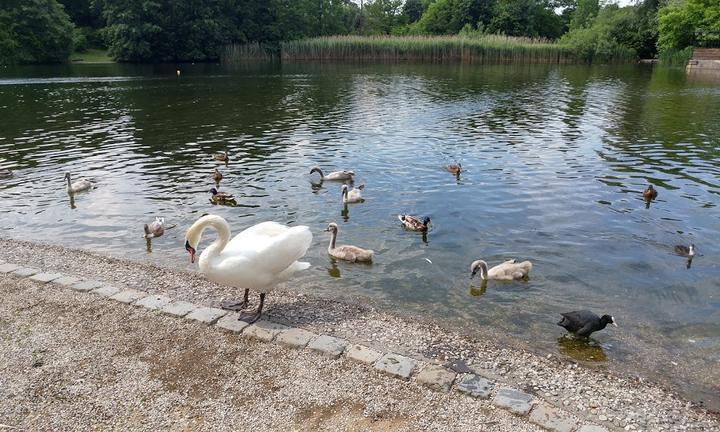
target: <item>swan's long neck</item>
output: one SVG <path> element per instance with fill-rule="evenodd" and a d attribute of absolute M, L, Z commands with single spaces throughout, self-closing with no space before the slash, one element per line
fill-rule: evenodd
<path fill-rule="evenodd" d="M 322 170 L 318 167 L 316 167 L 311 170 L 311 175 L 314 171 L 315 172 L 319 173 L 321 179 L 322 179 L 324 178 L 324 174 Z"/>
<path fill-rule="evenodd" d="M 201 273 L 205 273 L 209 268 L 211 259 L 219 255 L 224 249 L 228 243 L 231 235 L 230 228 L 226 221 L 220 217 L 212 215 L 209 215 L 196 222 L 197 225 L 192 228 L 199 231 L 199 237 L 202 236 L 203 231 L 209 227 L 213 228 L 217 231 L 218 235 L 215 241 L 212 243 L 201 253 L 198 264 Z"/>
<path fill-rule="evenodd" d="M 67 187 L 69 191 L 71 188 L 71 178 L 69 174 L 66 177 L 67 183 Z"/>
<path fill-rule="evenodd" d="M 486 262 L 482 261 L 481 261 L 477 264 L 480 268 L 480 276 L 482 280 L 487 280 L 488 276 L 488 267 Z"/>
<path fill-rule="evenodd" d="M 328 250 L 332 250 L 335 249 L 336 243 L 337 231 L 331 231 L 331 238 Z"/>

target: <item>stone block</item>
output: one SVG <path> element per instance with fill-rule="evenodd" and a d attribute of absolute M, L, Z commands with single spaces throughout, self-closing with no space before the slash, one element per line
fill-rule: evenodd
<path fill-rule="evenodd" d="M 197 306 L 191 303 L 183 301 L 176 301 L 171 303 L 167 304 L 161 308 L 161 312 L 171 315 L 179 317 L 183 317 L 197 308 Z"/>
<path fill-rule="evenodd" d="M 223 317 L 215 324 L 216 326 L 232 332 L 239 333 L 243 331 L 249 324 L 239 319 L 240 316 L 239 313 L 229 313 Z"/>
<path fill-rule="evenodd" d="M 429 364 L 420 371 L 416 379 L 420 383 L 431 388 L 442 391 L 449 391 L 456 377 L 456 373 L 447 369 L 442 366 L 438 365 Z"/>
<path fill-rule="evenodd" d="M 152 310 L 157 310 L 162 308 L 173 300 L 169 299 L 171 298 L 161 295 L 149 295 L 138 300 L 134 304 L 137 306 L 143 307 Z"/>
<path fill-rule="evenodd" d="M 606 428 L 601 426 L 587 424 L 580 427 L 577 432 L 608 432 L 608 428 L 607 430 Z"/>
<path fill-rule="evenodd" d="M 30 277 L 30 280 L 43 284 L 45 284 L 61 277 L 62 277 L 62 275 L 57 273 L 39 273 Z"/>
<path fill-rule="evenodd" d="M 111 296 L 110 299 L 117 301 L 122 303 L 129 304 L 133 302 L 146 296 L 147 292 L 130 289 L 127 290 L 124 290 L 116 294 Z"/>
<path fill-rule="evenodd" d="M 529 418 L 531 422 L 539 425 L 549 430 L 557 432 L 571 432 L 576 427 L 577 423 L 572 417 L 571 415 L 566 412 L 546 403 L 540 403 L 533 408 Z"/>
<path fill-rule="evenodd" d="M 65 287 L 71 286 L 80 281 L 80 279 L 76 277 L 72 276 L 60 276 L 62 277 L 56 279 L 51 282 L 54 284 L 59 285 Z"/>
<path fill-rule="evenodd" d="M 308 348 L 314 351 L 316 351 L 333 358 L 338 358 L 343 352 L 348 344 L 346 340 L 326 335 L 322 335 L 308 343 Z"/>
<path fill-rule="evenodd" d="M 13 272 L 13 275 L 20 277 L 29 277 L 41 272 L 41 270 L 36 268 L 28 267 L 21 267 L 19 268 Z"/>
<path fill-rule="evenodd" d="M 105 297 L 110 297 L 122 291 L 118 288 L 109 285 L 105 285 L 90 292 L 93 294 L 100 295 L 98 296 Z"/>
<path fill-rule="evenodd" d="M 213 324 L 228 313 L 228 311 L 222 309 L 214 308 L 202 307 L 196 309 L 188 314 L 186 318 L 204 323 L 209 325 Z"/>
<path fill-rule="evenodd" d="M 489 398 L 493 385 L 493 383 L 477 375 L 471 374 L 467 374 L 461 379 L 456 388 L 459 392 L 467 394 L 473 397 L 485 399 Z"/>
<path fill-rule="evenodd" d="M 416 360 L 397 354 L 387 353 L 376 362 L 374 367 L 378 370 L 392 376 L 407 380 L 411 375 L 413 370 L 417 364 Z"/>
<path fill-rule="evenodd" d="M 287 329 L 288 327 L 284 325 L 264 320 L 262 320 L 248 326 L 243 332 L 243 335 L 249 338 L 270 342 L 282 331 Z"/>
<path fill-rule="evenodd" d="M 384 353 L 380 352 L 368 347 L 358 344 L 354 344 L 347 350 L 346 355 L 349 358 L 356 361 L 367 364 L 371 364 L 375 362 L 382 357 Z"/>
<path fill-rule="evenodd" d="M 0 273 L 5 274 L 11 273 L 15 271 L 20 268 L 20 266 L 15 264 L 7 263 L 5 264 L 0 265 Z"/>
<path fill-rule="evenodd" d="M 73 290 L 81 292 L 88 292 L 100 287 L 104 284 L 98 281 L 92 280 L 85 280 L 72 285 L 69 287 Z"/>
<path fill-rule="evenodd" d="M 282 345 L 294 348 L 299 348 L 301 349 L 307 346 L 310 341 L 317 336 L 317 334 L 298 328 L 292 328 L 285 330 L 278 334 L 275 340 L 278 343 Z"/>
<path fill-rule="evenodd" d="M 493 399 L 492 403 L 497 406 L 508 410 L 515 414 L 522 415 L 526 415 L 530 412 L 533 396 L 515 389 L 509 388 L 500 388 Z"/>

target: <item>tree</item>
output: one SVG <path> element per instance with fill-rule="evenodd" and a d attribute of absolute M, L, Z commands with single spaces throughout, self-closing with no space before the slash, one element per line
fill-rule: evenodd
<path fill-rule="evenodd" d="M 63 8 L 56 0 L 3 0 L 4 4 L 0 13 L 0 63 L 6 63 L 61 62 L 67 59 L 73 47 L 73 26 Z"/>
<path fill-rule="evenodd" d="M 720 3 L 716 0 L 685 0 L 684 2 L 669 4 L 658 11 L 658 47 L 659 51 L 679 50 L 691 46 L 696 46 L 707 43 L 720 43 Z"/>
<path fill-rule="evenodd" d="M 478 28 L 483 29 L 490 21 L 493 15 L 494 0 L 438 0 L 429 5 L 419 22 L 419 25 L 422 31 L 431 34 L 456 34 L 464 27 L 469 24 L 473 28 Z"/>
<path fill-rule="evenodd" d="M 569 26 L 570 30 L 589 27 L 591 26 L 600 9 L 598 0 L 578 0 Z"/>
<path fill-rule="evenodd" d="M 489 33 L 498 33 L 513 36 L 540 37 L 555 39 L 561 35 L 563 26 L 560 17 L 556 14 L 549 4 L 542 0 L 500 0 L 495 4 L 494 15 L 488 27 Z"/>
<path fill-rule="evenodd" d="M 402 0 L 373 0 L 365 6 L 364 10 L 365 18 L 365 32 L 372 34 L 390 34 L 393 28 L 399 24 L 400 13 L 402 4 Z"/>
<path fill-rule="evenodd" d="M 424 11 L 424 8 L 421 0 L 406 0 L 402 8 L 402 14 L 405 18 L 407 23 L 413 23 L 418 21 L 421 17 Z"/>
<path fill-rule="evenodd" d="M 618 8 L 614 3 L 601 9 L 594 20 L 584 27 L 574 28 L 561 37 L 560 42 L 569 46 L 578 57 L 589 62 L 603 62 L 620 59 L 629 59 L 637 57 L 637 51 L 632 47 L 633 35 L 636 31 L 636 22 L 635 7 Z"/>

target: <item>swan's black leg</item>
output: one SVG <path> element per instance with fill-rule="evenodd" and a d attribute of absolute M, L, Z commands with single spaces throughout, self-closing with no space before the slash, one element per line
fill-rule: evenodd
<path fill-rule="evenodd" d="M 248 307 L 249 301 L 249 289 L 245 289 L 244 298 L 242 302 L 232 301 L 226 301 L 221 303 L 221 308 L 227 310 L 238 311 L 243 310 Z"/>
<path fill-rule="evenodd" d="M 265 293 L 260 293 L 260 303 L 257 310 L 254 314 L 248 314 L 242 313 L 239 319 L 251 324 L 257 321 L 261 316 L 262 311 L 265 297 Z"/>

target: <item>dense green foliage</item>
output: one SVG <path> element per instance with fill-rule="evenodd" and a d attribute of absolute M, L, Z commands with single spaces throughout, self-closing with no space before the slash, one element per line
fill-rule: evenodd
<path fill-rule="evenodd" d="M 685 0 L 681 2 L 674 2 L 661 10 L 658 17 L 659 25 L 659 33 L 658 46 L 661 51 L 674 51 L 681 50 L 689 46 L 710 45 L 720 46 L 720 0 Z"/>
<path fill-rule="evenodd" d="M 253 43 L 249 52 L 263 48 L 268 53 L 277 52 L 282 41 L 337 35 L 459 35 L 477 37 L 497 35 L 555 40 L 572 50 L 577 58 L 590 62 L 602 62 L 633 57 L 656 57 L 659 48 L 667 58 L 689 46 L 720 43 L 720 3 L 716 0 L 639 0 L 634 5 L 623 7 L 597 0 L 224 0 L 1 0 L 0 5 L 0 63 L 64 61 L 72 50 L 108 49 L 111 56 L 118 61 L 215 61 L 232 46 L 237 53 L 239 44 Z"/>
<path fill-rule="evenodd" d="M 0 10 L 0 63 L 27 62 L 53 62 L 65 60 L 72 51 L 73 43 L 73 25 L 61 5 L 54 0 L 2 0 L 2 6 Z"/>

